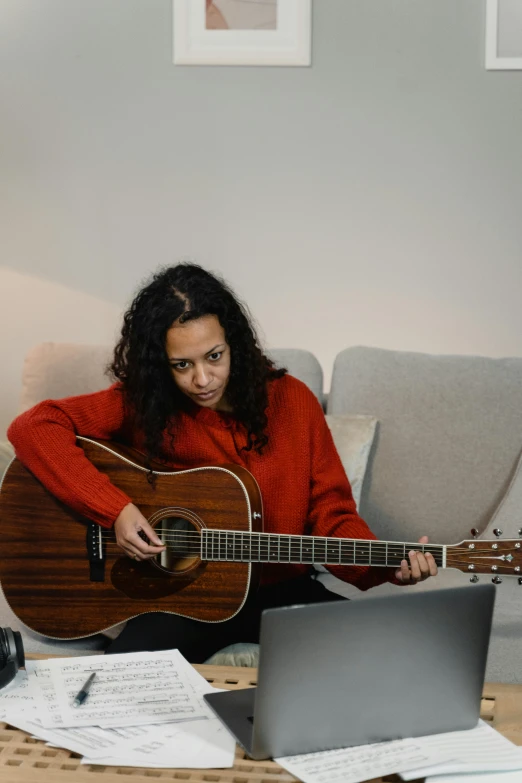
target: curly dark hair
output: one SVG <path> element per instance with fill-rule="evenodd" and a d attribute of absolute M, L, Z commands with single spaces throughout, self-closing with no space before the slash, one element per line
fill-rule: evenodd
<path fill-rule="evenodd" d="M 176 321 L 184 322 L 214 314 L 223 328 L 231 356 L 230 374 L 226 394 L 235 416 L 245 427 L 247 432 L 246 450 L 253 449 L 260 453 L 268 442 L 266 409 L 268 403 L 267 382 L 285 375 L 286 369 L 275 368 L 273 363 L 262 351 L 247 307 L 241 303 L 222 279 L 193 263 L 182 263 L 160 269 L 135 297 L 125 315 L 120 339 L 115 348 L 113 358 L 108 370 L 121 382 L 127 410 L 132 414 L 136 426 L 144 433 L 147 459 L 164 458 L 162 447 L 164 431 L 174 438 L 176 412 L 186 407 L 187 399 L 176 385 L 171 373 L 166 350 L 166 333 Z"/>

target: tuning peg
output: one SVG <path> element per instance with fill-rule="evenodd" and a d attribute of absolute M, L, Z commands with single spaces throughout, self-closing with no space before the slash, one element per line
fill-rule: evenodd
<path fill-rule="evenodd" d="M 475 583 L 479 581 L 479 578 L 477 574 L 473 574 L 470 578 L 469 582 Z M 518 582 L 522 584 L 522 577 Z"/>
<path fill-rule="evenodd" d="M 521 577 L 519 578 L 518 579 L 518 584 L 522 586 L 522 577 Z"/>
<path fill-rule="evenodd" d="M 493 531 L 493 532 L 496 537 L 500 537 L 503 533 L 503 530 L 499 528 L 495 528 Z"/>
<path fill-rule="evenodd" d="M 472 528 L 470 532 L 470 533 L 473 538 L 477 538 L 479 532 L 476 528 Z"/>
<path fill-rule="evenodd" d="M 519 536 L 522 536 L 522 528 L 519 528 L 518 533 Z"/>
<path fill-rule="evenodd" d="M 492 583 L 496 584 L 500 584 L 502 583 L 502 579 L 500 576 L 496 576 L 492 578 Z"/>

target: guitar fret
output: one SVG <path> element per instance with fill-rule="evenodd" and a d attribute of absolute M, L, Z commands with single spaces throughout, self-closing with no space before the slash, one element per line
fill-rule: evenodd
<path fill-rule="evenodd" d="M 266 562 L 268 559 L 268 552 L 270 551 L 267 547 L 267 552 L 265 557 L 264 558 L 262 557 L 260 558 L 262 562 Z M 259 548 L 261 552 L 261 545 Z M 261 538 L 261 536 L 258 537 Z M 266 537 L 266 532 L 265 535 Z M 266 544 L 265 545 L 266 547 Z"/>

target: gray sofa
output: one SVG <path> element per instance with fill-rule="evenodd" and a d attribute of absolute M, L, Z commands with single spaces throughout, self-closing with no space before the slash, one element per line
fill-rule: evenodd
<path fill-rule="evenodd" d="M 522 359 L 495 359 L 461 356 L 439 356 L 357 347 L 343 351 L 336 357 L 329 395 L 324 396 L 322 368 L 310 352 L 294 350 L 272 351 L 275 360 L 309 385 L 331 415 L 364 414 L 375 416 L 379 422 L 363 486 L 359 511 L 380 538 L 399 541 L 415 541 L 424 533 L 435 543 L 449 544 L 470 538 L 470 528 L 475 528 L 484 536 L 492 539 L 492 528 L 502 523 L 505 537 L 520 538 L 522 512 L 516 515 L 519 483 L 516 469 L 522 445 Z M 20 408 L 25 409 L 41 399 L 91 391 L 107 385 L 102 371 L 110 352 L 106 347 L 49 344 L 38 345 L 26 359 Z M 514 576 L 499 583 L 487 675 L 490 681 L 522 682 L 522 661 L 518 655 L 521 637 L 522 586 Z M 451 585 L 471 585 L 468 574 L 446 569 L 439 577 L 412 588 L 383 585 L 365 594 L 325 573 L 318 577 L 331 589 L 357 600 L 394 591 L 437 589 Z M 79 654 L 102 651 L 107 641 L 102 636 L 68 643 L 44 639 L 22 628 L 27 649 L 54 652 L 65 651 Z M 21 626 L 5 605 L 0 607 L 0 625 Z M 490 576 L 480 576 L 480 582 L 489 581 Z"/>

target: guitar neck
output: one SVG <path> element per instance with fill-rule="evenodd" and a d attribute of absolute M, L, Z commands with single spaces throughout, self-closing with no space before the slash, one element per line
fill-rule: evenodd
<path fill-rule="evenodd" d="M 210 561 L 258 562 L 364 566 L 399 567 L 402 559 L 408 559 L 408 554 L 411 550 L 431 552 L 439 568 L 446 568 L 446 546 L 442 545 L 337 538 L 309 536 L 296 536 L 284 534 L 238 532 L 222 530 L 203 529 L 202 533 L 201 546 L 201 560 Z"/>

